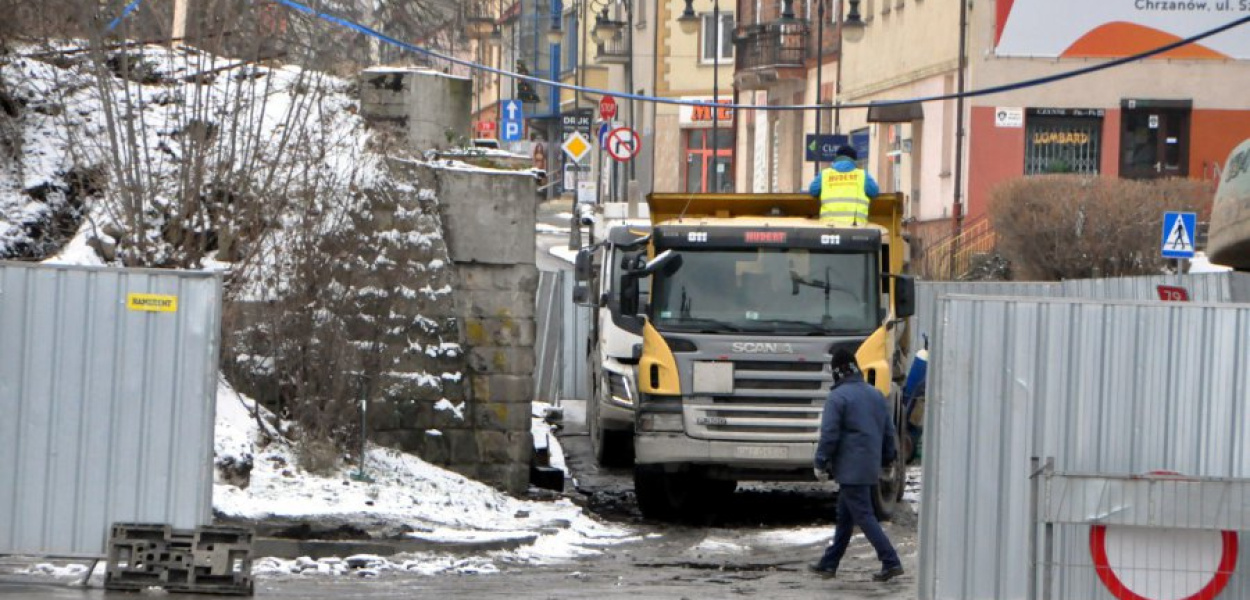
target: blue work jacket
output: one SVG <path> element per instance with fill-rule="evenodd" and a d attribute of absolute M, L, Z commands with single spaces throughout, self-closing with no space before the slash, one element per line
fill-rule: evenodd
<path fill-rule="evenodd" d="M 852 375 L 845 378 L 833 387 L 828 396 L 823 409 L 820 438 L 814 459 L 814 468 L 825 470 L 841 485 L 876 485 L 881 467 L 896 459 L 895 434 L 886 400 L 878 390 L 865 382 L 860 375 Z"/>

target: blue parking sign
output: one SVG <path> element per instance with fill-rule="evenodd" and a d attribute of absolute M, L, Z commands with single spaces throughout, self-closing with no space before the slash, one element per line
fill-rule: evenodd
<path fill-rule="evenodd" d="M 522 105 L 519 100 L 512 99 L 504 101 L 501 107 L 501 137 L 502 141 L 509 142 L 520 141 L 523 136 L 523 128 L 524 114 Z"/>

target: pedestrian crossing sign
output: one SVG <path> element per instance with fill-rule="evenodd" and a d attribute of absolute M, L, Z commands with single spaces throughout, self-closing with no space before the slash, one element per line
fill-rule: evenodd
<path fill-rule="evenodd" d="M 1187 212 L 1166 212 L 1163 221 L 1161 250 L 1163 258 L 1176 259 L 1189 259 L 1195 256 L 1196 214 Z"/>

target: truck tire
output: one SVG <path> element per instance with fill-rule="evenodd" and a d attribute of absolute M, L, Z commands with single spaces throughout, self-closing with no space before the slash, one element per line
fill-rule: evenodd
<path fill-rule="evenodd" d="M 634 484 L 635 494 L 639 509 L 644 517 L 662 521 L 671 520 L 676 514 L 676 508 L 670 494 L 669 483 L 671 478 L 664 472 L 662 468 L 650 465 L 636 465 L 634 472 Z"/>
<path fill-rule="evenodd" d="M 635 493 L 642 516 L 652 519 L 668 521 L 693 521 L 707 513 L 708 501 L 718 494 L 732 494 L 737 482 L 729 481 L 710 480 L 698 474 L 689 471 L 667 472 L 659 465 L 636 465 L 635 470 Z"/>
<path fill-rule="evenodd" d="M 631 432 L 625 431 L 605 430 L 600 414 L 600 406 L 597 394 L 589 401 L 587 420 L 590 441 L 596 464 L 601 467 L 611 468 L 618 467 L 627 467 L 632 462 L 633 442 Z"/>

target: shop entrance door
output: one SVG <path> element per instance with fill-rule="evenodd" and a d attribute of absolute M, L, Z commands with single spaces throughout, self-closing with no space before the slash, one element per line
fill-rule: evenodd
<path fill-rule="evenodd" d="M 1125 178 L 1140 179 L 1150 179 L 1188 176 L 1191 110 L 1188 102 L 1131 100 L 1125 102 L 1122 119 L 1121 156 L 1120 175 Z"/>

